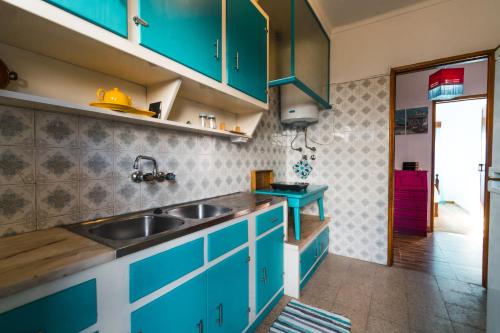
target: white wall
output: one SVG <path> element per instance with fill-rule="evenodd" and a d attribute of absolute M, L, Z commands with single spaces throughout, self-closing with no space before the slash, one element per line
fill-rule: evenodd
<path fill-rule="evenodd" d="M 340 27 L 332 30 L 331 69 L 331 82 L 344 82 L 361 79 L 380 74 L 388 74 L 391 67 L 406 65 L 445 57 L 494 48 L 500 44 L 500 0 L 450 0 L 448 1 L 431 1 L 409 9 L 400 10 L 386 15 L 348 26 Z"/>
<path fill-rule="evenodd" d="M 441 128 L 436 129 L 436 173 L 439 174 L 441 196 L 442 200 L 453 201 L 472 214 L 481 214 L 480 189 L 480 175 L 477 164 L 481 163 L 484 152 L 482 145 L 482 122 L 483 110 L 486 106 L 486 99 L 450 103 L 438 104 L 436 108 L 436 120 L 441 122 Z"/>

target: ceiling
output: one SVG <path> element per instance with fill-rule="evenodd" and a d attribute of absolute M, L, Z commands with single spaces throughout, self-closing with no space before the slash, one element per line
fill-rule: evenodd
<path fill-rule="evenodd" d="M 366 19 L 408 6 L 427 1 L 428 0 L 318 0 L 319 4 L 323 10 L 332 27 L 337 27 L 352 23 Z"/>

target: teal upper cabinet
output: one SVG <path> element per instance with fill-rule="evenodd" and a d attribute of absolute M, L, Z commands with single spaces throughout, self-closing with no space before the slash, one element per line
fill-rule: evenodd
<path fill-rule="evenodd" d="M 147 22 L 148 26 L 140 25 L 140 44 L 187 66 L 216 80 L 221 81 L 222 73 L 221 57 L 222 15 L 222 0 L 139 0 L 139 17 Z"/>
<path fill-rule="evenodd" d="M 289 91 L 284 93 L 292 95 L 293 104 L 300 104 L 312 101 L 324 109 L 330 109 L 329 98 L 330 54 L 330 44 L 329 35 L 322 26 L 314 11 L 307 0 L 285 0 L 281 1 L 271 0 L 260 0 L 259 3 L 269 16 L 270 23 L 270 66 L 269 75 L 270 79 L 269 86 L 285 86 Z"/>
<path fill-rule="evenodd" d="M 207 324 L 208 332 L 213 333 L 225 333 L 242 332 L 248 324 L 249 288 L 249 265 L 248 258 L 249 252 L 247 247 L 214 266 L 207 271 Z"/>
<path fill-rule="evenodd" d="M 131 333 L 147 333 L 170 332 L 206 332 L 206 272 L 199 275 L 173 290 L 131 313 Z"/>
<path fill-rule="evenodd" d="M 97 322 L 97 309 L 96 280 L 94 279 L 88 281 L 61 291 L 22 306 L 7 312 L 0 314 L 0 332 L 18 333 L 39 332 L 64 333 L 77 333 L 91 326 Z"/>
<path fill-rule="evenodd" d="M 50 3 L 82 18 L 100 26 L 121 36 L 127 37 L 127 0 L 87 0 L 83 1 L 67 0 L 44 0 Z"/>
<path fill-rule="evenodd" d="M 256 246 L 256 311 L 259 312 L 283 285 L 283 280 L 284 240 L 283 227 L 280 227 L 271 233 L 258 240 Z"/>
<path fill-rule="evenodd" d="M 250 0 L 227 0 L 227 72 L 228 84 L 233 87 L 264 102 L 267 102 L 267 20 L 259 11 Z"/>

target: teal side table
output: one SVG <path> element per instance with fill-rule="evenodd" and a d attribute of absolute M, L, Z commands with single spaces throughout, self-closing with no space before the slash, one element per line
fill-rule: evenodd
<path fill-rule="evenodd" d="M 317 202 L 319 210 L 319 217 L 322 222 L 324 219 L 324 210 L 323 201 L 324 193 L 329 187 L 325 185 L 309 185 L 306 191 L 302 192 L 285 191 L 281 190 L 265 189 L 260 189 L 255 191 L 255 193 L 260 194 L 264 194 L 276 196 L 286 197 L 288 202 L 288 207 L 293 208 L 294 214 L 294 218 L 295 236 L 296 240 L 300 240 L 300 208 L 305 206 L 315 201 Z"/>

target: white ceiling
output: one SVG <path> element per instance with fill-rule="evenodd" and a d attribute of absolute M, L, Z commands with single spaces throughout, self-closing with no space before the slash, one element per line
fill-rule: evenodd
<path fill-rule="evenodd" d="M 384 14 L 388 12 L 419 3 L 427 1 L 428 0 L 317 0 L 323 11 L 327 19 L 334 28 Z"/>

